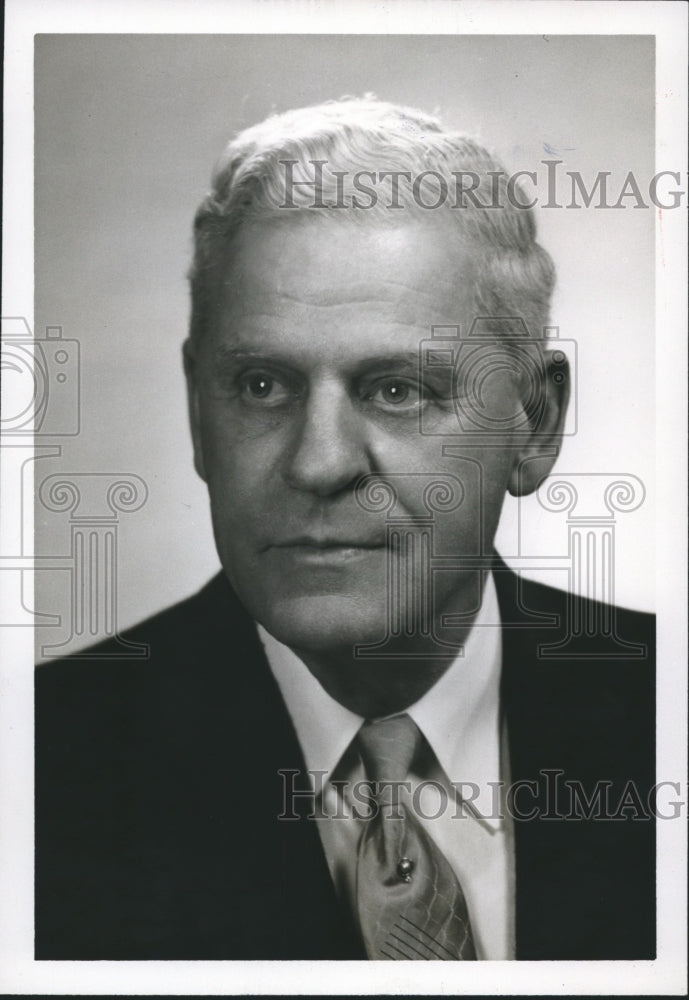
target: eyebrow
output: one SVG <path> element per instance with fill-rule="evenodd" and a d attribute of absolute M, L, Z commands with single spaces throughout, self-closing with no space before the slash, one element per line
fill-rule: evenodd
<path fill-rule="evenodd" d="M 294 370 L 299 370 L 300 362 L 291 355 L 283 354 L 278 351 L 267 351 L 259 349 L 232 347 L 228 345 L 220 345 L 215 352 L 214 359 L 219 368 L 228 368 L 247 361 L 260 362 L 268 365 L 279 366 Z M 419 365 L 419 351 L 380 353 L 354 360 L 350 367 L 350 374 L 370 373 L 393 368 L 397 370 L 418 371 Z"/>

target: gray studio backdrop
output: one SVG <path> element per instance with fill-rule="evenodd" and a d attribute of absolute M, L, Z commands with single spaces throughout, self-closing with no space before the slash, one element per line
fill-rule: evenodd
<path fill-rule="evenodd" d="M 148 493 L 144 506 L 120 502 L 117 518 L 116 589 L 118 624 L 123 628 L 194 591 L 218 569 L 204 487 L 193 472 L 179 357 L 188 319 L 186 272 L 191 255 L 191 218 L 207 187 L 213 163 L 231 134 L 277 110 L 365 92 L 440 113 L 447 123 L 477 136 L 497 152 L 509 170 L 538 170 L 540 190 L 544 159 L 557 159 L 591 183 L 599 171 L 609 171 L 613 191 L 631 170 L 645 188 L 654 171 L 654 39 L 645 37 L 439 36 L 253 36 L 37 35 L 35 52 L 36 334 L 61 326 L 63 338 L 79 346 L 79 433 L 60 438 L 61 455 L 36 460 L 36 486 L 49 476 L 100 473 L 76 481 L 96 491 L 125 473 L 144 480 Z M 577 433 L 568 437 L 556 470 L 595 478 L 615 473 L 636 477 L 647 491 L 641 507 L 616 517 L 616 600 L 639 609 L 653 608 L 654 209 L 636 210 L 629 199 L 624 209 L 538 209 L 540 237 L 558 265 L 559 281 L 552 318 L 562 337 L 578 342 Z M 36 506 L 36 553 L 61 557 L 36 573 L 35 609 L 62 617 L 62 625 L 40 628 L 40 644 L 64 640 L 74 584 L 74 509 L 49 510 L 40 499 Z M 532 499 L 507 503 L 498 541 L 504 555 L 557 556 L 549 569 L 535 564 L 526 573 L 555 585 L 567 586 L 568 514 L 552 514 Z M 81 515 L 95 517 L 105 499 L 83 496 Z M 570 185 L 563 185 L 561 202 L 570 200 Z M 89 642 L 88 628 L 76 646 Z"/>

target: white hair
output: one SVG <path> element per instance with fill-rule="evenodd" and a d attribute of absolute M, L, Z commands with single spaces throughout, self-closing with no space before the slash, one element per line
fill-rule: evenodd
<path fill-rule="evenodd" d="M 407 185 L 399 185 L 396 207 L 381 198 L 365 206 L 357 203 L 354 177 L 364 174 L 398 173 L 424 179 L 431 194 L 457 187 L 457 177 L 472 177 L 471 187 L 461 205 L 437 198 L 437 211 L 453 218 L 459 232 L 472 236 L 482 255 L 475 292 L 476 315 L 495 317 L 519 316 L 534 337 L 547 322 L 555 272 L 550 256 L 536 241 L 536 226 L 533 211 L 516 203 L 514 190 L 506 197 L 507 174 L 500 163 L 471 137 L 444 128 L 439 119 L 421 111 L 368 98 L 347 98 L 272 116 L 231 139 L 214 170 L 211 190 L 197 211 L 194 225 L 195 251 L 190 276 L 192 299 L 191 335 L 201 336 L 218 301 L 219 269 L 225 264 L 232 239 L 241 226 L 261 219 L 288 220 L 294 218 L 400 226 L 409 213 L 427 218 L 435 202 L 422 202 Z"/>

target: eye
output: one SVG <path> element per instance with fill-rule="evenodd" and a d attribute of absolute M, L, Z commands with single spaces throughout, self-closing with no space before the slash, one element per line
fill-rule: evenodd
<path fill-rule="evenodd" d="M 274 380 L 268 375 L 259 374 L 250 376 L 246 382 L 246 389 L 251 396 L 258 399 L 263 399 L 269 396 L 274 386 Z"/>
<path fill-rule="evenodd" d="M 381 396 L 385 402 L 393 404 L 400 404 L 405 402 L 409 395 L 409 387 L 403 383 L 398 383 L 392 382 L 381 387 Z"/>
<path fill-rule="evenodd" d="M 245 402 L 250 405 L 257 405 L 276 406 L 289 402 L 295 398 L 295 392 L 283 382 L 270 373 L 263 371 L 246 372 L 239 380 L 242 396 Z"/>
<path fill-rule="evenodd" d="M 418 408 L 421 403 L 421 394 L 418 384 L 405 379 L 392 377 L 379 381 L 372 387 L 367 395 L 369 400 L 389 410 L 396 409 L 406 411 Z"/>

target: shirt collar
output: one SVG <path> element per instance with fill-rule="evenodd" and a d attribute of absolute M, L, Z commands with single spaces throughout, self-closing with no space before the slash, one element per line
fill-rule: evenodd
<path fill-rule="evenodd" d="M 450 667 L 424 696 L 406 710 L 429 743 L 447 779 L 452 783 L 473 783 L 480 789 L 475 806 L 491 826 L 493 814 L 491 782 L 498 782 L 502 779 L 501 755 L 500 681 L 502 652 L 500 611 L 493 575 L 486 580 L 481 606 L 461 655 L 457 656 Z"/>
<path fill-rule="evenodd" d="M 426 738 L 447 778 L 452 782 L 474 782 L 483 791 L 489 781 L 500 781 L 500 727 L 499 694 L 501 659 L 500 613 L 493 575 L 488 574 L 481 606 L 462 652 L 430 690 L 407 710 Z M 343 706 L 328 694 L 299 657 L 267 632 L 261 625 L 257 625 L 259 637 L 295 728 L 308 770 L 332 773 L 363 722 L 363 718 Z"/>
<path fill-rule="evenodd" d="M 328 694 L 301 659 L 289 648 L 277 640 L 258 623 L 257 629 L 271 669 L 279 687 L 296 732 L 308 771 L 326 772 L 326 777 L 332 773 L 363 722 L 363 718 L 342 705 Z"/>

